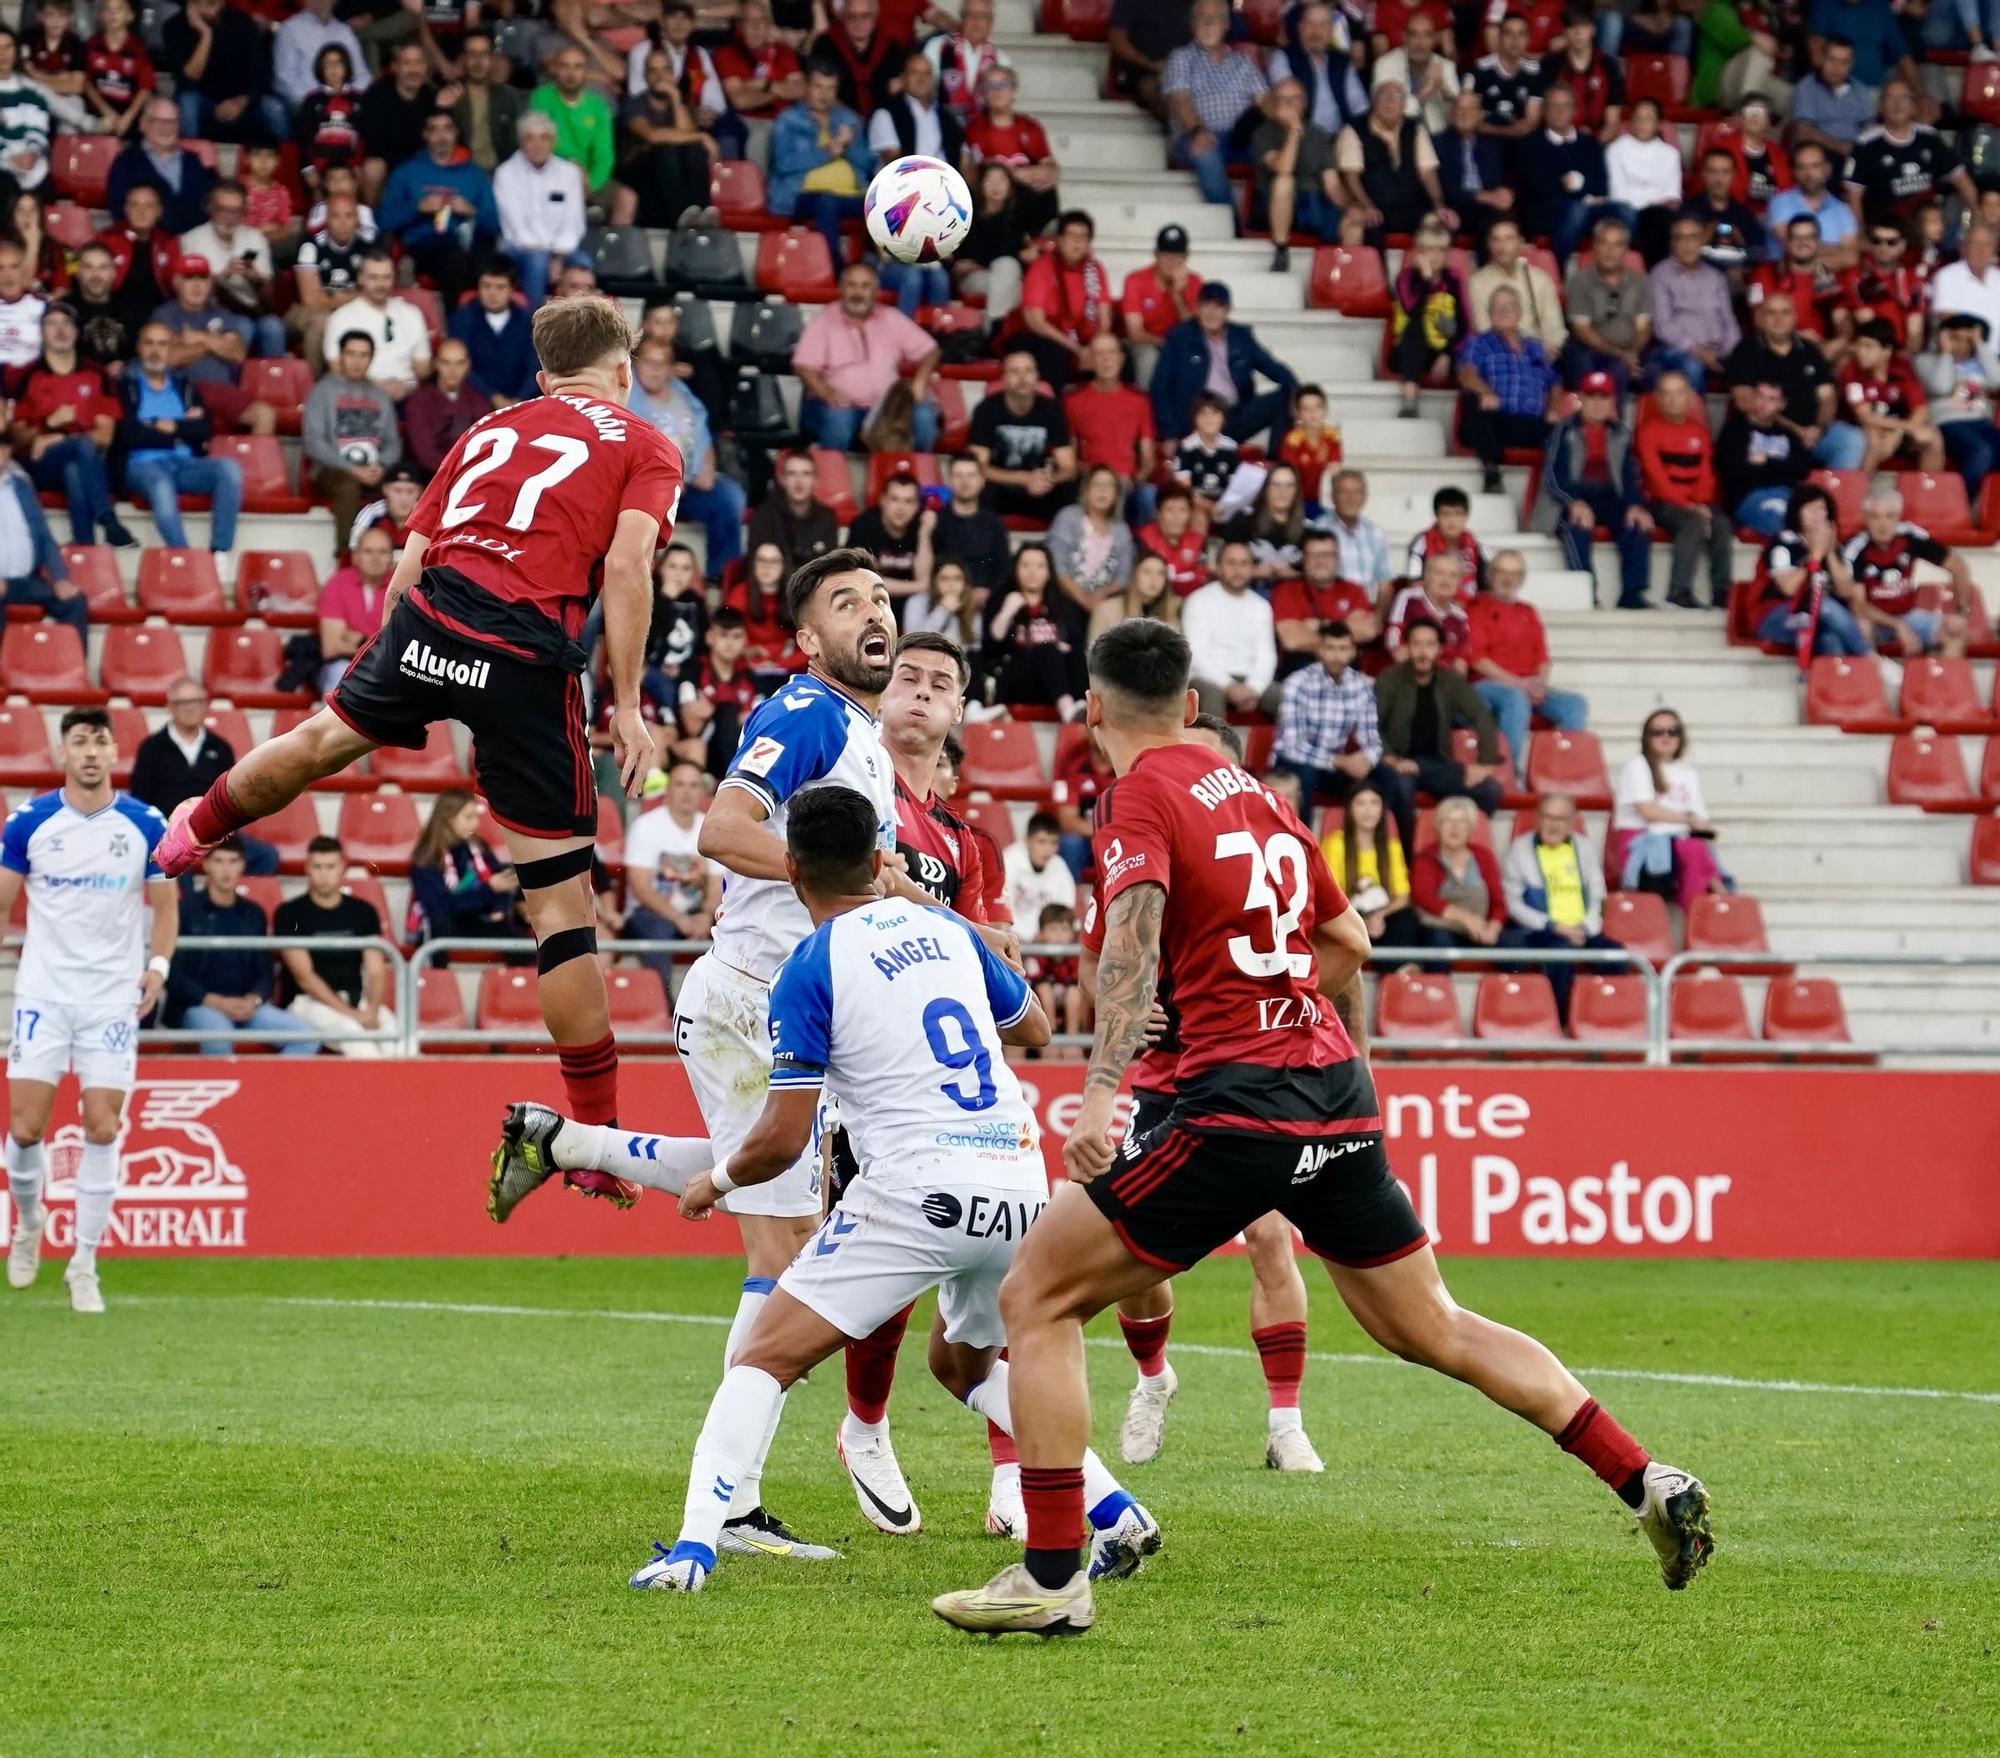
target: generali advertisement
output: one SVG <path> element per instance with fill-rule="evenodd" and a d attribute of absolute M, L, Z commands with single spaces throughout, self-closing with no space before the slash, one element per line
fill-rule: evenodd
<path fill-rule="evenodd" d="M 1529 1256 L 1928 1258 L 2000 1256 L 2000 1075 L 1821 1071 L 1473 1069 L 1392 1065 L 1378 1077 L 1394 1165 L 1443 1253 Z M 177 1060 L 142 1062 L 121 1142 L 122 1182 L 107 1244 L 116 1252 L 266 1256 L 735 1253 L 733 1227 L 682 1223 L 658 1192 L 623 1214 L 550 1185 L 498 1227 L 483 1214 L 486 1167 L 508 1101 L 562 1102 L 553 1059 L 433 1058 L 403 1062 Z M 678 1063 L 627 1061 L 620 1103 L 625 1124 L 660 1134 L 700 1135 L 700 1117 Z M 1053 1176 L 1081 1094 L 1082 1064 L 1021 1065 Z M 68 1086 L 49 1137 L 50 1246 L 65 1252 L 71 1242 L 73 1183 L 83 1141 Z"/>

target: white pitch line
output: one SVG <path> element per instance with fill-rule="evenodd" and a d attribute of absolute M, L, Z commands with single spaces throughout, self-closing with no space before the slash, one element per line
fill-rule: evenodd
<path fill-rule="evenodd" d="M 2000 1406 L 2000 1393 L 1921 1387 L 1814 1382 L 1792 1379 L 1756 1379 L 1729 1375 L 1601 1367 L 1576 1368 L 1580 1377 L 1790 1394 L 1953 1401 Z M 712 1314 L 596 1309 L 564 1309 L 492 1303 L 455 1303 L 363 1298 L 315 1297 L 259 1297 L 260 1304 L 327 1309 L 387 1310 L 458 1315 L 696 1325 L 727 1328 L 733 1319 Z M 1383 1354 L 1311 1351 L 1307 1359 L 1323 1363 L 1366 1366 L 1402 1366 L 1396 1358 Z M 1242 1347 L 1173 1342 L 1172 1352 L 1252 1360 L 1257 1352 Z M 1121 1338 L 1086 1338 L 1090 1346 L 1123 1350 Z"/>

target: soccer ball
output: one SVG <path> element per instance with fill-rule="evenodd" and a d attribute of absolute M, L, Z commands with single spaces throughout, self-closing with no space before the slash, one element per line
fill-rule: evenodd
<path fill-rule="evenodd" d="M 914 155 L 897 159 L 881 169 L 870 184 L 863 203 L 867 229 L 877 248 L 896 261 L 911 265 L 941 263 L 950 257 L 966 236 L 972 223 L 972 196 L 960 173 L 941 159 Z"/>

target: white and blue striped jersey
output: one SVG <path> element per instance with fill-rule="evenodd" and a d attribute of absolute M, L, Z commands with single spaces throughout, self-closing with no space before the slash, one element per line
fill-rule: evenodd
<path fill-rule="evenodd" d="M 878 844 L 886 854 L 895 848 L 894 774 L 873 715 L 835 685 L 809 674 L 800 676 L 757 707 L 747 719 L 737 752 L 719 787 L 747 789 L 765 805 L 768 827 L 782 840 L 785 834 L 787 802 L 796 794 L 817 783 L 835 783 L 854 789 L 875 804 L 878 816 Z M 810 918 L 790 883 L 725 873 L 724 899 L 710 939 L 721 961 L 761 981 L 769 982 L 780 964 L 810 930 Z"/>
<path fill-rule="evenodd" d="M 993 953 L 963 919 L 939 907 L 892 899 L 858 907 L 822 923 L 788 956 L 771 990 L 772 1090 L 828 1090 L 835 1099 L 859 1164 L 872 1185 L 907 1186 L 937 1181 L 940 1162 L 950 1162 L 981 1182 L 1042 1192 L 1047 1185 L 1033 1112 L 1003 1055 L 998 1033 L 1024 1018 L 1033 999 L 1028 983 Z"/>
<path fill-rule="evenodd" d="M 80 1008 L 102 1006 L 106 1011 L 134 1004 L 145 961 L 146 883 L 164 876 L 151 857 L 167 826 L 159 811 L 120 792 L 94 814 L 77 810 L 60 789 L 35 797 L 9 815 L 0 836 L 0 867 L 24 875 L 29 918 L 16 981 L 16 994 Z"/>

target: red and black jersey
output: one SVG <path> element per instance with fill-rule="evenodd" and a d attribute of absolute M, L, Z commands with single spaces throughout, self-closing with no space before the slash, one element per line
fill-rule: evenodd
<path fill-rule="evenodd" d="M 1902 420 L 1927 407 L 1927 397 L 1910 364 L 1901 354 L 1893 354 L 1878 374 L 1872 376 L 1863 370 L 1852 356 L 1844 361 L 1836 378 L 1842 407 L 1849 411 L 1869 410 L 1880 416 Z"/>
<path fill-rule="evenodd" d="M 1314 930 L 1349 907 L 1313 838 L 1294 813 L 1246 771 L 1200 745 L 1150 748 L 1100 796 L 1094 836 L 1100 898 L 1105 917 L 1127 890 L 1156 883 L 1167 893 L 1159 937 L 1162 961 L 1172 973 L 1180 1020 L 1180 1057 L 1175 1071 L 1177 1124 L 1192 1130 L 1259 1134 L 1328 1133 L 1353 1112 L 1355 1049 L 1338 1017 L 1318 993 Z M 1364 1081 L 1358 1089 L 1372 1114 L 1373 1089 Z"/>
<path fill-rule="evenodd" d="M 1625 85 L 1622 74 L 1614 60 L 1594 52 L 1589 62 L 1579 71 L 1564 53 L 1542 64 L 1553 72 L 1552 84 L 1568 85 L 1576 97 L 1575 125 L 1581 132 L 1601 137 L 1608 109 L 1624 103 Z"/>
<path fill-rule="evenodd" d="M 1487 561 L 1483 547 L 1469 529 L 1461 532 L 1456 539 L 1448 539 L 1434 524 L 1413 538 L 1407 553 L 1405 573 L 1411 580 L 1420 581 L 1429 558 L 1434 554 L 1449 553 L 1457 555 L 1462 563 L 1460 595 L 1468 597 L 1484 587 Z"/>
<path fill-rule="evenodd" d="M 101 33 L 91 39 L 84 50 L 84 70 L 91 86 L 104 102 L 119 110 L 129 107 L 138 96 L 156 88 L 155 72 L 143 44 L 136 35 L 129 31 L 114 49 Z"/>
<path fill-rule="evenodd" d="M 1822 597 L 1832 589 L 1832 577 L 1826 562 L 1813 560 L 1805 540 L 1799 533 L 1786 529 L 1767 545 L 1759 561 L 1755 578 L 1758 604 L 1762 606 L 1774 601 L 1788 601 L 1796 616 L 1815 617 Z M 1802 570 L 1805 577 L 1796 592 L 1788 593 L 1776 577 Z"/>
<path fill-rule="evenodd" d="M 986 893 L 980 845 L 970 827 L 934 795 L 920 801 L 898 775 L 895 786 L 897 821 L 897 850 L 905 858 L 910 879 L 938 901 L 972 922 L 986 923 Z"/>
<path fill-rule="evenodd" d="M 1141 528 L 1136 534 L 1138 545 L 1143 552 L 1159 556 L 1166 563 L 1171 587 L 1177 595 L 1185 597 L 1205 584 L 1211 575 L 1206 563 L 1206 534 L 1190 526 L 1178 540 L 1169 540 L 1155 523 Z"/>
<path fill-rule="evenodd" d="M 1920 527 L 1906 522 L 1900 523 L 1887 543 L 1877 543 L 1864 528 L 1843 546 L 1843 552 L 1856 582 L 1873 608 L 1889 616 L 1903 617 L 1917 606 L 1916 565 L 1919 560 L 1942 566 L 1950 551 Z"/>
<path fill-rule="evenodd" d="M 72 30 L 65 30 L 53 45 L 38 33 L 32 40 L 23 42 L 22 47 L 28 73 L 38 79 L 86 71 L 84 41 Z"/>
<path fill-rule="evenodd" d="M 1879 316 L 1896 325 L 1900 336 L 1910 312 L 1922 309 L 1925 296 L 1920 277 L 1906 264 L 1900 264 L 1886 273 L 1870 260 L 1865 259 L 1843 276 L 1844 301 L 1857 323 Z"/>
<path fill-rule="evenodd" d="M 580 668 L 576 643 L 620 519 L 629 510 L 657 520 L 659 544 L 669 540 L 684 484 L 679 451 L 659 430 L 618 405 L 579 395 L 537 397 L 483 416 L 458 440 L 419 501 L 407 529 L 429 539 L 423 577 L 410 594 L 411 606 L 452 633 L 531 657 L 552 659 Z"/>
<path fill-rule="evenodd" d="M 726 677 L 717 672 L 710 657 L 705 655 L 690 668 L 685 668 L 681 691 L 682 701 L 700 697 L 715 707 L 733 709 L 740 722 L 746 719 L 756 704 L 758 692 L 751 668 L 746 664 L 740 664 Z"/>
<path fill-rule="evenodd" d="M 986 831 L 966 819 L 965 826 L 968 835 L 977 848 L 980 861 L 980 882 L 983 893 L 984 920 L 990 925 L 1011 926 L 1014 920 L 1011 905 L 1008 900 L 1004 863 L 998 844 Z"/>
<path fill-rule="evenodd" d="M 307 165 L 319 173 L 335 166 L 358 166 L 365 154 L 358 119 L 360 95 L 349 90 L 333 91 L 322 89 L 309 93 L 296 112 L 295 129 Z"/>
<path fill-rule="evenodd" d="M 1798 330 L 1821 340 L 1831 333 L 1831 312 L 1846 305 L 1847 293 L 1845 278 L 1838 272 L 1816 266 L 1801 268 L 1786 262 L 1760 264 L 1751 277 L 1747 291 L 1748 304 L 1754 309 L 1773 293 L 1788 293 L 1794 298 Z"/>

